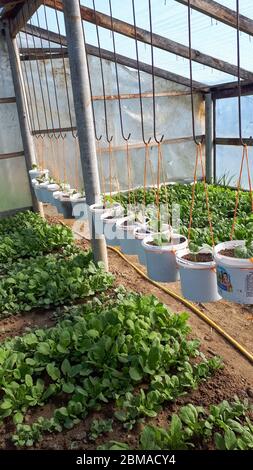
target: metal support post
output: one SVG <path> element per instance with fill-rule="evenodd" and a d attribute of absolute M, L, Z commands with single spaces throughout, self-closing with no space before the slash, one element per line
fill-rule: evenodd
<path fill-rule="evenodd" d="M 70 69 L 76 119 L 76 123 L 78 134 L 80 153 L 87 205 L 91 205 L 100 201 L 100 187 L 96 149 L 93 119 L 86 54 L 83 34 L 79 0 L 63 0 L 63 5 Z M 94 221 L 92 218 L 92 244 L 94 261 L 103 261 L 106 269 L 108 269 L 107 251 L 104 236 L 96 240 L 95 233 Z"/>

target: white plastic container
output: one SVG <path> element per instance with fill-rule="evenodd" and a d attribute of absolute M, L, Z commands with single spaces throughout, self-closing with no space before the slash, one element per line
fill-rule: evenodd
<path fill-rule="evenodd" d="M 136 246 L 136 253 L 138 257 L 140 264 L 145 265 L 146 265 L 146 254 L 142 243 L 143 239 L 147 237 L 152 232 L 148 229 L 146 229 L 141 227 L 137 227 L 135 232 Z"/>
<path fill-rule="evenodd" d="M 53 194 L 60 189 L 59 185 L 55 183 L 50 183 L 52 184 L 48 184 L 47 189 L 48 193 L 47 196 L 48 200 L 47 202 L 53 205 L 55 205 L 55 200 Z"/>
<path fill-rule="evenodd" d="M 222 299 L 218 292 L 216 277 L 216 265 L 215 261 L 207 262 L 195 262 L 184 259 L 183 256 L 189 253 L 189 250 L 182 250 L 177 253 L 176 259 L 180 274 L 181 286 L 183 296 L 187 299 L 194 302 L 213 302 Z"/>
<path fill-rule="evenodd" d="M 117 230 L 117 235 L 122 253 L 130 255 L 137 255 L 137 249 L 138 241 L 135 237 L 135 232 L 137 228 L 142 226 L 139 223 L 134 221 L 131 216 L 127 216 L 118 220 L 116 224 Z"/>
<path fill-rule="evenodd" d="M 242 259 L 225 256 L 220 253 L 223 250 L 236 248 L 245 246 L 245 241 L 231 241 L 218 244 L 214 250 L 214 256 L 217 268 L 217 276 L 218 292 L 224 299 L 242 304 L 253 304 L 253 259 Z"/>
<path fill-rule="evenodd" d="M 62 191 L 55 191 L 53 194 L 54 204 L 56 208 L 59 213 L 62 213 L 63 209 L 60 201 L 60 196 L 62 193 Z"/>
<path fill-rule="evenodd" d="M 46 175 L 48 178 L 49 170 L 47 169 L 43 170 L 37 169 L 31 169 L 33 170 L 29 170 L 29 175 L 31 180 L 32 180 L 41 176 L 42 175 Z"/>
<path fill-rule="evenodd" d="M 43 203 L 47 203 L 48 199 L 48 194 L 47 187 L 49 183 L 49 181 L 46 181 L 42 183 L 37 183 L 39 184 L 35 186 L 35 190 L 36 196 L 38 200 L 39 201 Z"/>
<path fill-rule="evenodd" d="M 88 208 L 85 197 L 82 197 L 80 193 L 77 193 L 70 196 L 70 200 L 72 205 L 72 214 L 76 219 L 81 220 L 86 220 L 88 217 Z"/>
<path fill-rule="evenodd" d="M 118 237 L 117 222 L 123 219 L 120 217 L 116 217 L 110 214 L 106 213 L 101 216 L 101 220 L 103 225 L 103 231 L 107 245 L 110 246 L 119 246 L 120 244 Z"/>
<path fill-rule="evenodd" d="M 147 269 L 149 278 L 155 281 L 162 282 L 174 282 L 179 280 L 179 270 L 177 266 L 176 259 L 176 253 L 186 249 L 188 244 L 186 237 L 178 234 L 173 234 L 173 240 L 183 240 L 179 243 L 173 242 L 169 245 L 157 246 L 149 244 L 154 240 L 155 235 L 151 235 L 145 238 L 142 242 L 146 255 Z"/>
<path fill-rule="evenodd" d="M 108 215 L 112 215 L 119 216 L 122 214 L 123 210 L 122 206 L 118 203 L 113 203 L 113 204 L 105 206 L 104 207 L 102 203 L 97 203 L 90 206 L 88 206 L 88 214 L 89 220 L 90 232 L 91 234 L 91 230 L 92 222 L 93 222 L 95 229 L 95 236 L 98 238 L 102 235 L 104 234 L 104 225 L 101 219 L 102 215 L 106 214 Z"/>

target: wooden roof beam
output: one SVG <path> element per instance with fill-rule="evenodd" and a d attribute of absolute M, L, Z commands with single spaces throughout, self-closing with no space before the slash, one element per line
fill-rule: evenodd
<path fill-rule="evenodd" d="M 228 74 L 233 76 L 237 76 L 237 66 L 213 57 L 192 48 L 192 57 L 193 61 Z M 154 33 L 153 36 L 153 46 L 184 58 L 189 59 L 189 48 L 181 44 Z M 98 26 L 111 30 L 111 18 L 110 16 L 97 11 L 96 15 L 94 14 L 94 10 L 87 7 L 81 6 L 81 15 L 83 20 L 95 24 L 97 20 Z M 135 29 L 133 25 L 117 19 L 113 18 L 113 27 L 115 32 L 126 36 L 132 39 L 135 39 Z M 150 32 L 138 27 L 137 30 L 137 37 L 138 41 L 151 45 L 151 37 Z M 61 0 L 46 0 L 46 5 L 52 8 L 56 7 L 60 11 L 64 10 Z M 253 72 L 241 68 L 241 79 L 253 80 Z"/>
<path fill-rule="evenodd" d="M 37 10 L 43 2 L 43 0 L 26 0 L 24 4 L 20 8 L 15 16 L 10 18 L 10 28 L 11 36 L 14 38 L 22 29 Z"/>
<path fill-rule="evenodd" d="M 237 28 L 237 20 L 236 11 L 228 8 L 213 0 L 191 0 L 191 8 L 197 11 L 213 18 L 233 28 Z M 245 16 L 240 15 L 240 30 L 246 34 L 253 35 L 253 20 Z M 187 6 L 189 2 L 186 0 L 176 0 L 177 2 Z"/>
<path fill-rule="evenodd" d="M 67 42 L 65 36 L 60 35 L 46 30 L 45 29 L 36 27 L 31 25 L 27 25 L 25 29 L 26 33 L 39 37 L 48 41 L 49 40 L 54 43 L 59 44 L 65 47 L 67 46 Z M 190 85 L 190 80 L 187 78 L 173 73 L 157 67 L 155 67 L 154 72 L 155 76 L 189 87 Z M 117 63 L 121 65 L 129 67 L 137 70 L 137 60 L 131 59 L 119 54 L 116 54 Z M 103 59 L 115 62 L 114 61 L 114 53 L 101 48 L 101 55 Z M 99 57 L 99 50 L 97 47 L 87 44 L 87 53 L 94 56 Z M 193 83 L 195 89 L 199 90 L 201 92 L 205 92 L 209 91 L 209 87 L 199 82 L 195 81 Z M 139 63 L 140 70 L 149 74 L 152 74 L 152 69 L 151 65 L 141 62 Z M 63 51 L 65 55 L 67 51 Z"/>

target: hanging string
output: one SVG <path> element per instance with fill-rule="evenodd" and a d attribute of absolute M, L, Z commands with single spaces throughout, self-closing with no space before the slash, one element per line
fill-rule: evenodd
<path fill-rule="evenodd" d="M 157 212 L 158 216 L 158 222 L 160 219 L 160 181 L 160 176 L 161 158 L 161 146 L 160 142 L 158 143 L 157 152 L 158 156 L 157 161 L 157 182 L 156 199 L 156 203 L 158 210 Z"/>
<path fill-rule="evenodd" d="M 143 189 L 143 205 L 146 206 L 146 197 L 147 179 L 147 173 L 148 155 L 149 149 L 148 145 L 145 145 L 145 149 L 144 166 L 144 172 Z"/>
<path fill-rule="evenodd" d="M 79 187 L 79 167 L 78 169 L 79 163 L 79 158 L 78 145 L 77 138 L 75 138 L 75 166 L 74 164 L 75 169 L 74 182 L 75 180 L 74 186 L 76 189 L 77 191 Z"/>
<path fill-rule="evenodd" d="M 205 194 L 206 204 L 208 215 L 208 219 L 211 238 L 212 245 L 213 247 L 215 243 L 214 240 L 214 236 L 212 224 L 212 220 L 210 208 L 208 190 L 206 181 L 206 177 L 204 167 L 202 151 L 202 145 L 200 144 L 196 146 L 196 155 L 194 171 L 194 179 L 192 189 L 192 197 L 190 209 L 190 217 L 188 231 L 188 242 L 190 242 L 191 238 L 191 232 L 193 220 L 193 211 L 195 203 L 195 194 L 197 179 L 197 174 L 198 164 L 200 160 L 203 181 Z"/>
<path fill-rule="evenodd" d="M 112 203 L 112 152 L 111 141 L 109 141 L 109 182 L 110 198 L 110 203 Z"/>
<path fill-rule="evenodd" d="M 105 176 L 103 168 L 102 155 L 102 149 L 100 145 L 100 141 L 99 139 L 97 143 L 98 157 L 99 169 L 100 177 L 102 184 L 102 189 L 103 199 L 105 203 L 106 195 L 106 185 Z"/>
<path fill-rule="evenodd" d="M 196 140 L 195 125 L 194 103 L 193 84 L 192 57 L 192 52 L 191 29 L 191 0 L 188 0 L 188 27 L 189 49 L 189 58 L 190 80 L 191 103 L 192 123 L 192 127 L 193 139 L 195 143 L 196 147 L 196 156 L 194 172 L 194 178 L 192 190 L 192 198 L 190 210 L 190 217 L 188 231 L 188 241 L 190 242 L 192 224 L 193 220 L 193 211 L 195 200 L 195 192 L 197 180 L 197 175 L 198 163 L 200 160 L 205 195 L 209 226 L 212 244 L 214 247 L 214 239 L 211 215 L 209 201 L 208 189 L 206 181 L 206 177 L 204 168 L 202 152 L 202 147 L 203 137 L 200 142 Z"/>

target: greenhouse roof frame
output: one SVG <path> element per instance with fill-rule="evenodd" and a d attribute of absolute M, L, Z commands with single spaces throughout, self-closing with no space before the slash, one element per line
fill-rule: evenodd
<path fill-rule="evenodd" d="M 29 2 L 29 8 L 27 8 L 28 0 L 0 0 L 1 15 L 1 19 L 9 18 L 11 30 L 13 37 L 24 28 L 27 22 L 36 10 L 44 3 L 43 0 L 33 0 Z M 224 6 L 213 0 L 191 0 L 191 8 L 196 10 L 221 22 L 233 28 L 236 28 L 236 12 Z M 237 66 L 227 62 L 193 49 L 193 61 L 236 77 Z M 189 58 L 189 52 L 187 47 L 158 34 L 153 34 L 153 45 L 172 54 L 186 58 Z M 113 27 L 115 32 L 133 38 L 134 29 L 133 25 L 114 18 L 113 21 Z M 217 93 L 220 86 L 221 86 L 221 94 L 227 90 L 237 86 L 237 82 L 233 82 L 225 84 L 210 86 L 195 81 L 194 87 L 200 88 L 206 92 L 210 90 Z M 252 36 L 253 34 L 253 20 L 240 14 L 240 30 Z M 172 81 L 187 86 L 189 81 L 186 77 L 166 71 L 160 68 L 157 72 L 161 72 L 164 77 L 167 73 L 167 78 L 171 77 Z M 97 11 L 97 20 L 100 27 L 112 30 L 112 24 L 110 16 Z M 95 23 L 94 11 L 87 7 L 81 6 L 82 19 L 90 23 Z M 150 44 L 150 32 L 140 28 L 137 28 L 138 41 Z M 253 82 L 253 72 L 241 68 L 242 87 L 244 88 L 244 83 Z M 63 9 L 62 0 L 45 0 L 45 5 L 51 8 L 57 8 L 60 12 Z M 130 63 L 129 67 L 135 68 L 135 61 L 119 55 L 124 64 Z M 105 55 L 108 60 L 113 60 L 110 51 L 104 50 Z M 186 6 L 188 5 L 187 0 L 174 0 Z M 149 64 L 143 64 L 146 72 Z M 94 51 L 96 56 L 96 48 L 92 46 Z"/>

